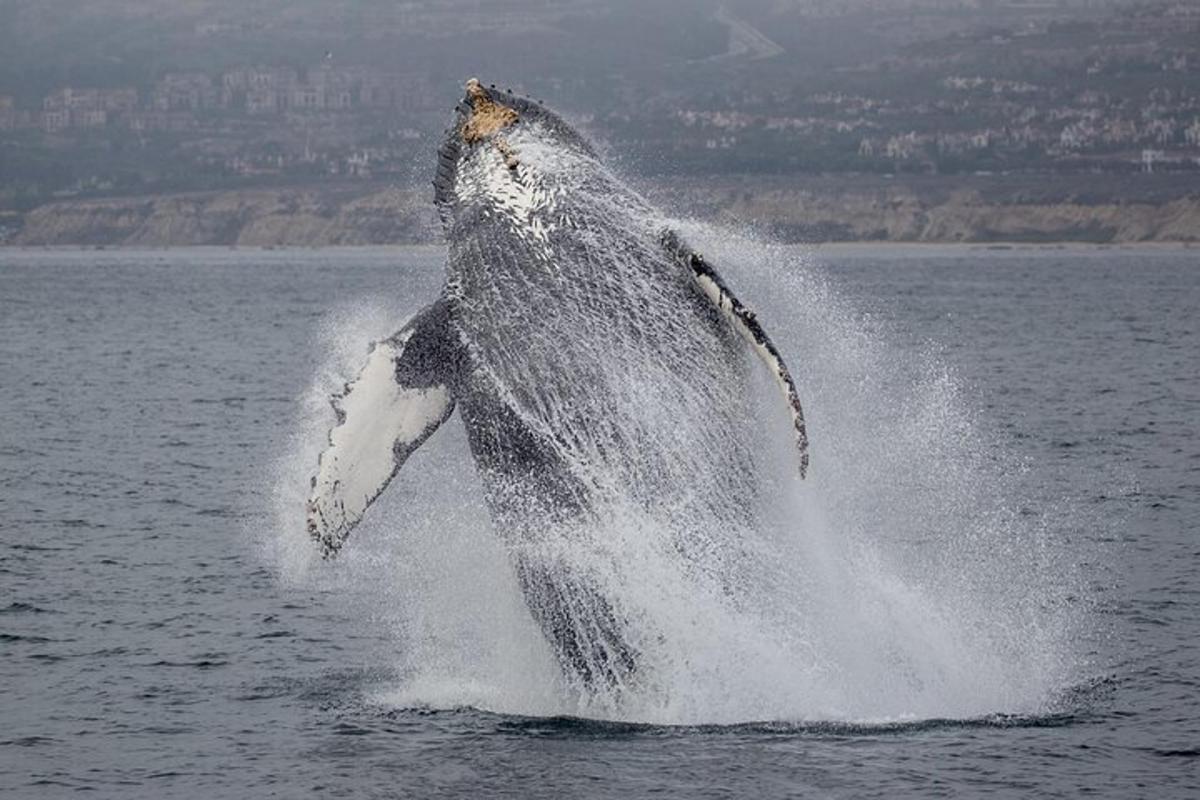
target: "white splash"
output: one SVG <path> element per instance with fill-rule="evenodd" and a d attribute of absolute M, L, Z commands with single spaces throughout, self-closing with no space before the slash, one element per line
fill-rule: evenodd
<path fill-rule="evenodd" d="M 768 246 L 708 228 L 688 226 L 685 232 L 760 319 L 788 360 L 810 423 L 812 463 L 809 481 L 796 479 L 789 424 L 763 371 L 754 380 L 759 521 L 753 530 L 733 530 L 696 512 L 703 504 L 666 505 L 657 509 L 615 498 L 598 528 L 570 540 L 556 539 L 556 552 L 599 580 L 626 619 L 642 660 L 636 681 L 616 693 L 584 696 L 564 686 L 551 651 L 524 605 L 507 553 L 488 519 L 460 423 L 452 419 L 415 454 L 359 528 L 338 561 L 309 570 L 302 509 L 307 475 L 333 416 L 324 399 L 361 361 L 364 345 L 401 327 L 405 318 L 385 319 L 377 308 L 332 320 L 324 339 L 332 345 L 308 399 L 304 426 L 279 477 L 281 562 L 291 578 L 335 589 L 365 626 L 390 640 L 402 684 L 377 698 L 381 704 L 446 708 L 468 705 L 499 712 L 534 715 L 564 714 L 669 724 L 831 720 L 860 722 L 975 717 L 998 713 L 1038 713 L 1078 676 L 1072 642 L 1078 620 L 1068 596 L 1079 591 L 1080 578 L 1055 534 L 1018 513 L 1015 474 L 1024 467 L 976 417 L 951 370 L 938 357 L 902 351 L 834 294 L 818 268 L 794 249 Z M 697 447 L 690 457 L 666 462 L 672 470 L 704 469 L 708 456 Z M 664 431 L 671 421 L 662 408 L 646 407 L 645 415 Z M 619 364 L 589 378 L 627 380 Z M 631 386 L 631 399 L 648 403 L 661 395 Z"/>

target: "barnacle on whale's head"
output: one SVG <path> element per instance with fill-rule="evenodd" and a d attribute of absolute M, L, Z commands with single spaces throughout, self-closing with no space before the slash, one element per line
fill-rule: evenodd
<path fill-rule="evenodd" d="M 477 79 L 472 78 L 466 82 L 466 94 L 470 109 L 469 114 L 462 124 L 461 134 L 464 142 L 474 143 L 516 123 L 519 118 L 518 111 L 492 99 Z"/>

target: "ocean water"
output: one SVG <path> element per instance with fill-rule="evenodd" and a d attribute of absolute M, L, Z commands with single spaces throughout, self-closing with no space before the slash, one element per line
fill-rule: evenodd
<path fill-rule="evenodd" d="M 763 320 L 796 373 L 813 437 L 811 480 L 795 482 L 783 448 L 762 479 L 774 514 L 720 593 L 676 563 L 640 551 L 636 523 L 614 526 L 630 602 L 653 635 L 653 680 L 628 697 L 597 703 L 562 686 L 489 523 L 456 420 L 422 447 L 335 563 L 315 559 L 301 522 L 306 482 L 332 417 L 324 398 L 352 374 L 370 340 L 390 333 L 439 290 L 442 252 L 436 248 L 311 251 L 0 251 L 0 792 L 16 797 L 101 796 L 126 797 L 596 797 L 1197 796 L 1200 792 L 1200 252 L 1178 249 L 770 247 L 698 228 L 691 234 Z M 765 451 L 779 424 L 763 409 Z"/>

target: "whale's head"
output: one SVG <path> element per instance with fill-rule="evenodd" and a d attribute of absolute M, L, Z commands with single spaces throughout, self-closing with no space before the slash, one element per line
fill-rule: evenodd
<path fill-rule="evenodd" d="M 465 94 L 455 110 L 455 118 L 439 150 L 434 197 L 445 230 L 450 233 L 456 225 L 493 214 L 507 217 L 517 224 L 538 224 L 533 220 L 552 208 L 557 197 L 595 176 L 601 168 L 594 149 L 567 122 L 538 102 L 470 80 L 466 83 Z"/>

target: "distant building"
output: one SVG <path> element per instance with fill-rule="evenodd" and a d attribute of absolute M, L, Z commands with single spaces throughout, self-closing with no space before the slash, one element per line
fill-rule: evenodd
<path fill-rule="evenodd" d="M 1105 122 L 1102 135 L 1103 140 L 1109 143 L 1119 144 L 1130 143 L 1136 140 L 1138 135 L 1138 129 L 1135 121 L 1119 118 L 1115 118 Z"/>
<path fill-rule="evenodd" d="M 288 94 L 298 82 L 298 74 L 290 68 L 258 66 L 228 70 L 222 76 L 220 104 L 227 108 L 243 108 L 251 114 L 271 113 L 282 110 L 288 106 Z"/>
<path fill-rule="evenodd" d="M 1184 132 L 1185 141 L 1192 146 L 1200 146 L 1200 118 L 1195 118 L 1189 127 L 1187 127 Z"/>
<path fill-rule="evenodd" d="M 131 130 L 139 132 L 179 132 L 188 130 L 195 125 L 195 118 L 190 112 L 182 111 L 173 112 L 157 110 L 143 110 L 130 113 L 123 118 L 125 123 Z"/>
<path fill-rule="evenodd" d="M 29 127 L 29 111 L 21 111 L 11 108 L 0 109 L 0 131 L 10 131 L 19 129 Z"/>
<path fill-rule="evenodd" d="M 206 74 L 199 72 L 179 72 L 165 74 L 155 86 L 149 98 L 149 108 L 166 111 L 179 110 L 188 110 L 195 111 L 210 108 L 216 105 L 219 95 L 211 78 Z"/>
<path fill-rule="evenodd" d="M 272 88 L 260 88 L 250 88 L 245 95 L 244 107 L 248 114 L 265 114 L 274 113 L 282 109 L 287 103 L 280 103 L 280 92 Z"/>
<path fill-rule="evenodd" d="M 325 94 L 316 87 L 308 85 L 300 85 L 292 88 L 287 95 L 288 99 L 287 107 L 296 110 L 319 110 L 325 108 Z"/>
<path fill-rule="evenodd" d="M 68 128 L 70 124 L 70 110 L 65 108 L 42 111 L 41 122 L 43 130 L 50 134 Z"/>
<path fill-rule="evenodd" d="M 366 178 L 371 177 L 370 160 L 370 156 L 369 152 L 364 151 L 351 154 L 346 160 L 346 170 L 348 174 L 355 177 Z"/>
<path fill-rule="evenodd" d="M 358 107 L 407 111 L 427 110 L 438 105 L 444 99 L 436 96 L 428 80 L 420 76 L 404 76 L 361 66 L 341 67 L 326 61 L 309 68 L 303 77 L 290 68 L 265 66 L 231 69 L 222 74 L 217 103 L 225 108 L 239 108 L 256 115 L 274 114 L 289 111 L 345 111 Z"/>
<path fill-rule="evenodd" d="M 102 128 L 106 126 L 108 121 L 108 112 L 103 109 L 79 109 L 71 112 L 70 121 L 72 127 L 81 128 Z"/>
<path fill-rule="evenodd" d="M 365 71 L 335 67 L 326 62 L 308 71 L 306 87 L 312 94 L 305 98 L 311 103 L 315 103 L 317 107 L 332 110 L 346 110 L 353 106 L 354 88 L 362 82 Z"/>
<path fill-rule="evenodd" d="M 920 144 L 920 139 L 915 131 L 910 133 L 889 137 L 885 147 L 885 153 L 887 157 L 896 160 L 907 160 L 912 158 L 917 154 Z"/>
<path fill-rule="evenodd" d="M 401 95 L 397 90 L 397 84 L 391 77 L 380 73 L 374 73 L 365 76 L 359 87 L 359 102 L 364 106 L 372 108 L 393 108 L 399 105 Z"/>
<path fill-rule="evenodd" d="M 136 89 L 130 88 L 106 89 L 63 87 L 43 98 L 43 110 L 47 112 L 127 112 L 137 108 L 138 98 Z M 93 128 L 101 117 L 94 115 L 79 116 L 78 118 Z"/>
<path fill-rule="evenodd" d="M 101 93 L 103 110 L 110 112 L 127 112 L 138 108 L 138 94 L 136 89 L 132 88 L 120 88 L 122 89 L 105 90 Z"/>
<path fill-rule="evenodd" d="M 1078 122 L 1066 126 L 1059 135 L 1059 147 L 1066 151 L 1072 151 L 1079 150 L 1089 145 L 1095 137 L 1095 132 L 1087 122 Z"/>
<path fill-rule="evenodd" d="M 423 76 L 405 75 L 371 70 L 363 73 L 361 81 L 358 85 L 359 104 L 367 107 L 392 109 L 409 112 L 425 111 L 440 108 L 444 102 L 444 97 L 434 90 L 432 84 Z"/>

